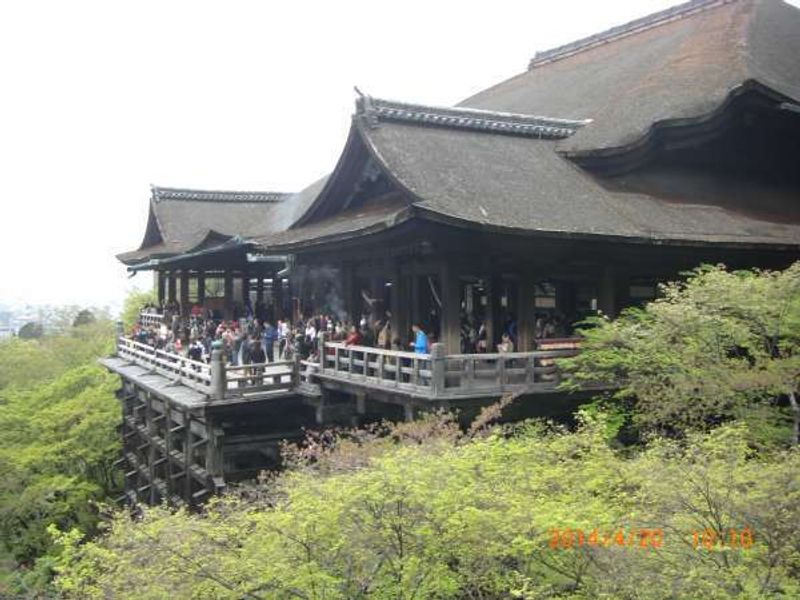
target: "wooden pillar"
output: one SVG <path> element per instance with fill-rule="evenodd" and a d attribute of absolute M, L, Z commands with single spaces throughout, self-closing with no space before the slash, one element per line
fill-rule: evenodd
<path fill-rule="evenodd" d="M 185 317 L 190 313 L 189 298 L 189 272 L 184 270 L 180 274 L 180 301 L 179 299 L 181 315 Z"/>
<path fill-rule="evenodd" d="M 197 302 L 201 307 L 205 307 L 205 274 L 202 270 L 196 275 L 197 287 Z"/>
<path fill-rule="evenodd" d="M 416 265 L 414 265 L 411 274 L 411 301 L 410 299 L 411 307 L 410 313 L 411 317 L 411 324 L 415 324 L 419 323 L 421 315 L 420 314 L 420 284 L 419 277 Z"/>
<path fill-rule="evenodd" d="M 381 278 L 376 276 L 370 277 L 370 296 L 374 301 L 370 308 L 370 321 L 373 322 L 377 320 L 383 321 L 386 309 L 383 302 L 384 292 L 384 285 Z"/>
<path fill-rule="evenodd" d="M 248 271 L 245 271 L 242 275 L 242 306 L 245 307 L 249 303 L 250 295 L 250 275 Z M 242 316 L 246 313 L 243 311 Z M 252 305 L 251 308 L 255 308 Z"/>
<path fill-rule="evenodd" d="M 441 340 L 446 354 L 458 354 L 461 350 L 461 324 L 460 320 L 461 286 L 457 271 L 449 264 L 445 262 L 440 269 L 442 301 L 441 320 Z"/>
<path fill-rule="evenodd" d="M 223 463 L 224 465 L 222 439 L 223 433 L 220 429 L 213 427 L 213 423 L 206 412 L 205 419 L 205 433 L 207 441 L 205 459 L 205 469 L 212 478 L 223 476 Z"/>
<path fill-rule="evenodd" d="M 281 277 L 276 272 L 272 277 L 272 296 L 273 312 L 275 321 L 280 320 L 284 318 L 283 303 L 283 282 Z"/>
<path fill-rule="evenodd" d="M 264 303 L 264 279 L 262 275 L 259 275 L 257 279 L 256 288 L 256 303 Z M 273 286 L 274 284 L 274 278 L 273 280 Z"/>
<path fill-rule="evenodd" d="M 522 352 L 533 350 L 535 334 L 534 277 L 530 272 L 523 272 L 518 288 L 518 302 L 517 327 L 518 337 L 515 350 Z"/>
<path fill-rule="evenodd" d="M 485 323 L 487 347 L 486 350 L 487 353 L 492 353 L 496 351 L 494 338 L 495 332 L 495 303 L 494 296 L 495 292 L 498 288 L 495 283 L 493 276 L 489 272 L 484 279 L 485 283 L 484 287 L 487 300 L 487 304 L 484 308 L 485 312 Z"/>
<path fill-rule="evenodd" d="M 157 301 L 159 308 L 163 306 L 165 302 L 165 276 L 163 271 L 157 271 L 156 291 Z"/>
<path fill-rule="evenodd" d="M 233 307 L 234 303 L 233 294 L 233 277 L 231 271 L 225 271 L 224 276 L 224 299 L 223 318 L 228 320 L 233 318 Z"/>
<path fill-rule="evenodd" d="M 344 263 L 341 268 L 343 280 L 343 289 L 345 305 L 345 309 L 351 321 L 357 324 L 360 319 L 360 308 L 361 302 L 359 301 L 360 295 L 360 290 L 356 289 L 356 285 L 355 266 L 349 263 Z"/>
<path fill-rule="evenodd" d="M 616 296 L 614 272 L 612 267 L 606 265 L 603 269 L 599 287 L 598 309 L 606 315 L 612 318 L 616 316 Z"/>
<path fill-rule="evenodd" d="M 168 276 L 167 302 L 175 302 L 177 298 L 177 289 L 176 291 L 177 283 L 175 273 L 171 270 L 168 275 Z"/>
<path fill-rule="evenodd" d="M 401 341 L 401 347 L 406 350 L 407 346 L 406 343 L 410 328 L 410 312 L 409 301 L 408 278 L 402 275 L 399 263 L 396 261 L 393 266 L 392 275 L 392 283 L 390 305 L 389 309 L 392 315 L 391 324 L 393 338 L 398 337 Z"/>

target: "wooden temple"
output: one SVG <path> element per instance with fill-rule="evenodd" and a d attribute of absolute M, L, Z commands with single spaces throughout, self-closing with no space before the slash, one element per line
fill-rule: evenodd
<path fill-rule="evenodd" d="M 159 302 L 176 302 L 185 316 L 197 305 L 229 320 L 258 305 L 265 317 L 297 319 L 323 313 L 349 318 L 390 319 L 394 335 L 406 349 L 412 324 L 419 324 L 436 341 L 428 355 L 373 348 L 348 348 L 322 339 L 319 362 L 274 366 L 285 371 L 278 388 L 231 394 L 224 365 L 209 366 L 200 381 L 165 357 L 147 357 L 147 350 L 129 345 L 106 363 L 123 377 L 130 437 L 144 447 L 160 427 L 146 421 L 148 402 L 193 411 L 204 424 L 204 445 L 221 449 L 234 438 L 251 450 L 272 456 L 263 444 L 297 433 L 301 425 L 359 421 L 367 417 L 412 418 L 420 408 L 478 406 L 511 390 L 534 398 L 527 404 L 557 410 L 564 397 L 553 392 L 558 379 L 552 359 L 567 352 L 557 342 L 572 335 L 574 323 L 599 311 L 610 316 L 656 296 L 658 284 L 702 263 L 723 263 L 732 268 L 785 268 L 800 256 L 800 11 L 778 0 L 695 0 L 555 49 L 536 54 L 526 71 L 449 108 L 358 97 L 350 131 L 338 163 L 329 175 L 297 193 L 217 192 L 153 187 L 146 233 L 139 249 L 118 256 L 130 269 L 154 271 Z M 206 493 L 212 493 L 235 468 L 233 442 L 205 467 Z M 478 322 L 486 329 L 486 353 L 465 349 L 464 330 Z M 170 474 L 150 472 L 140 482 L 147 500 L 174 495 L 171 488 L 157 495 L 154 480 L 167 481 Z M 499 355 L 495 347 L 509 327 L 514 328 L 515 353 Z M 149 463 L 126 446 L 133 478 Z M 174 399 L 183 385 L 199 395 L 188 404 Z M 158 376 L 174 383 L 169 388 L 145 380 Z M 162 459 L 177 448 L 162 440 Z M 173 428 L 187 425 L 162 416 Z"/>

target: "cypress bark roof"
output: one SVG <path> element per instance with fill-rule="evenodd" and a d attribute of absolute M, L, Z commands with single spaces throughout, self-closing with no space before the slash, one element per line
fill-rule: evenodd
<path fill-rule="evenodd" d="M 121 262 L 131 265 L 155 258 L 170 256 L 195 250 L 208 243 L 209 235 L 213 233 L 216 240 L 235 236 L 250 237 L 279 231 L 287 227 L 280 208 L 293 195 L 288 193 L 192 190 L 176 188 L 154 187 L 152 189 L 147 230 L 139 249 L 116 255 Z"/>
<path fill-rule="evenodd" d="M 437 127 L 392 123 L 369 126 L 357 122 L 355 126 L 372 154 L 409 199 L 410 206 L 389 205 L 342 213 L 257 239 L 264 248 L 274 251 L 305 246 L 376 232 L 416 216 L 468 227 L 478 227 L 506 233 L 608 238 L 655 243 L 747 244 L 800 247 L 800 218 L 791 223 L 763 219 L 748 211 L 685 201 L 678 197 L 671 201 L 641 193 L 612 190 L 554 150 L 558 142 Z M 740 182 L 733 180 L 714 191 L 720 196 L 735 195 Z"/>
<path fill-rule="evenodd" d="M 612 157 L 656 146 L 656 131 L 684 131 L 726 126 L 726 108 L 754 90 L 765 97 L 771 111 L 795 107 L 800 97 L 800 11 L 778 0 L 696 0 L 538 55 L 532 61 L 528 71 L 477 94 L 451 109 L 360 97 L 348 142 L 334 171 L 297 194 L 215 192 L 154 188 L 147 233 L 140 249 L 118 257 L 128 264 L 163 254 L 186 252 L 198 245 L 210 231 L 255 241 L 267 252 L 302 247 L 379 231 L 413 217 L 443 220 L 454 225 L 520 234 L 584 236 L 655 243 L 747 244 L 800 247 L 800 218 L 766 218 L 748 209 L 747 202 L 757 202 L 761 192 L 727 207 L 689 197 L 619 189 L 575 164 L 589 165 L 587 157 Z M 374 163 L 405 198 L 405 203 L 351 207 L 354 191 L 363 192 L 359 178 Z M 719 198 L 738 195 L 737 183 L 723 178 L 712 183 Z M 782 206 L 794 206 L 796 189 L 777 199 Z"/>
<path fill-rule="evenodd" d="M 592 119 L 592 124 L 557 145 L 559 151 L 577 155 L 623 147 L 637 142 L 657 123 L 705 116 L 723 104 L 730 94 L 749 81 L 755 81 L 791 99 L 800 98 L 800 11 L 779 0 L 701 0 L 690 2 L 536 56 L 531 62 L 529 70 L 462 101 L 458 106 L 520 113 L 558 115 L 565 118 Z"/>

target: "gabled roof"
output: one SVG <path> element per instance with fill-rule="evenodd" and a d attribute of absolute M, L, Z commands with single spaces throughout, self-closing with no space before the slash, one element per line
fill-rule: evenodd
<path fill-rule="evenodd" d="M 283 207 L 294 194 L 271 192 L 214 191 L 158 187 L 152 186 L 147 232 L 139 249 L 121 254 L 116 257 L 125 264 L 131 265 L 155 258 L 162 258 L 199 249 L 202 243 L 206 245 L 235 236 L 246 238 L 282 230 L 287 226 L 282 212 Z"/>
<path fill-rule="evenodd" d="M 286 232 L 261 237 L 257 242 L 270 251 L 283 251 L 374 233 L 416 217 L 446 222 L 452 225 L 515 234 L 555 236 L 592 237 L 654 243 L 800 246 L 800 219 L 783 223 L 760 218 L 754 212 L 689 201 L 686 197 L 666 198 L 614 189 L 557 152 L 560 139 L 537 139 L 513 129 L 500 132 L 487 128 L 476 128 L 459 120 L 449 123 L 416 118 L 400 119 L 369 108 L 397 104 L 371 98 L 359 100 L 351 134 L 338 167 L 303 217 Z M 351 167 L 370 160 L 375 161 L 406 199 L 406 203 L 359 210 L 324 210 L 323 203 L 336 204 L 346 187 L 355 183 Z M 720 196 L 737 194 L 738 181 L 714 183 Z M 435 108 L 418 107 L 421 113 L 436 112 Z"/>
<path fill-rule="evenodd" d="M 577 156 L 623 148 L 641 141 L 656 124 L 703 118 L 719 107 L 742 87 L 755 82 L 788 99 L 800 99 L 800 10 L 779 0 L 695 0 L 579 41 L 536 55 L 527 71 L 464 100 L 458 106 L 533 114 L 545 114 L 578 119 L 592 119 L 592 124 L 558 144 L 557 150 Z"/>

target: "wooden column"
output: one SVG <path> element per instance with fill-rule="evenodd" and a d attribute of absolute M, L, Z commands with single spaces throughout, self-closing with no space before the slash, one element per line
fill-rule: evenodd
<path fill-rule="evenodd" d="M 262 275 L 259 275 L 257 279 L 256 288 L 256 303 L 264 303 L 264 279 Z"/>
<path fill-rule="evenodd" d="M 599 289 L 598 308 L 606 315 L 612 318 L 616 316 L 616 296 L 614 272 L 612 266 L 607 266 L 603 268 L 601 279 L 598 287 Z"/>
<path fill-rule="evenodd" d="M 416 266 L 415 264 L 411 273 L 411 297 L 410 301 L 411 305 L 410 310 L 411 320 L 411 324 L 415 324 L 419 323 L 421 315 L 420 314 L 420 286 L 419 277 Z"/>
<path fill-rule="evenodd" d="M 402 275 L 399 263 L 395 261 L 392 272 L 392 283 L 390 305 L 389 309 L 392 314 L 391 325 L 393 338 L 398 337 L 401 341 L 401 347 L 406 350 L 406 342 L 409 335 L 410 325 L 410 312 L 409 301 L 408 278 Z"/>
<path fill-rule="evenodd" d="M 165 301 L 165 276 L 163 271 L 157 271 L 156 278 L 157 278 L 156 285 L 156 290 L 157 302 L 160 307 L 164 305 Z"/>
<path fill-rule="evenodd" d="M 197 274 L 196 278 L 197 282 L 197 301 L 200 306 L 205 307 L 205 273 L 202 271 Z"/>
<path fill-rule="evenodd" d="M 458 354 L 461 350 L 460 344 L 461 334 L 460 312 L 461 294 L 461 287 L 458 273 L 453 266 L 445 262 L 440 269 L 442 301 L 441 322 L 441 340 L 446 354 Z"/>
<path fill-rule="evenodd" d="M 223 318 L 228 320 L 233 318 L 233 307 L 234 303 L 233 294 L 233 277 L 231 271 L 225 271 L 224 276 L 224 299 Z"/>
<path fill-rule="evenodd" d="M 281 320 L 284 318 L 283 303 L 283 282 L 281 277 L 277 274 L 273 274 L 272 279 L 272 298 L 274 321 Z"/>
<path fill-rule="evenodd" d="M 190 313 L 189 298 L 189 272 L 184 270 L 180 275 L 180 301 L 179 299 L 181 314 L 182 316 L 186 316 Z"/>
<path fill-rule="evenodd" d="M 248 304 L 250 296 L 250 277 L 249 272 L 245 271 L 242 275 L 242 305 L 243 309 Z M 245 313 L 243 311 L 242 315 L 243 317 Z M 255 308 L 251 304 L 251 308 Z"/>
<path fill-rule="evenodd" d="M 176 277 L 174 272 L 170 271 L 168 275 L 167 284 L 168 282 L 167 291 L 167 302 L 175 302 L 177 298 L 177 284 Z"/>
<path fill-rule="evenodd" d="M 491 273 L 487 273 L 484 277 L 485 282 L 484 289 L 487 300 L 487 304 L 484 308 L 485 312 L 485 317 L 486 339 L 487 344 L 486 353 L 492 353 L 496 351 L 494 339 L 495 329 L 495 301 L 494 296 L 495 292 L 498 288 Z"/>
<path fill-rule="evenodd" d="M 534 276 L 529 272 L 523 272 L 518 288 L 518 302 L 517 327 L 518 337 L 515 350 L 523 352 L 533 350 L 534 336 L 535 338 Z"/>
<path fill-rule="evenodd" d="M 355 266 L 349 263 L 344 263 L 341 267 L 341 271 L 343 279 L 343 288 L 345 305 L 345 309 L 350 319 L 357 324 L 360 319 L 360 308 L 361 304 L 360 300 L 360 290 L 356 289 L 356 285 Z"/>

